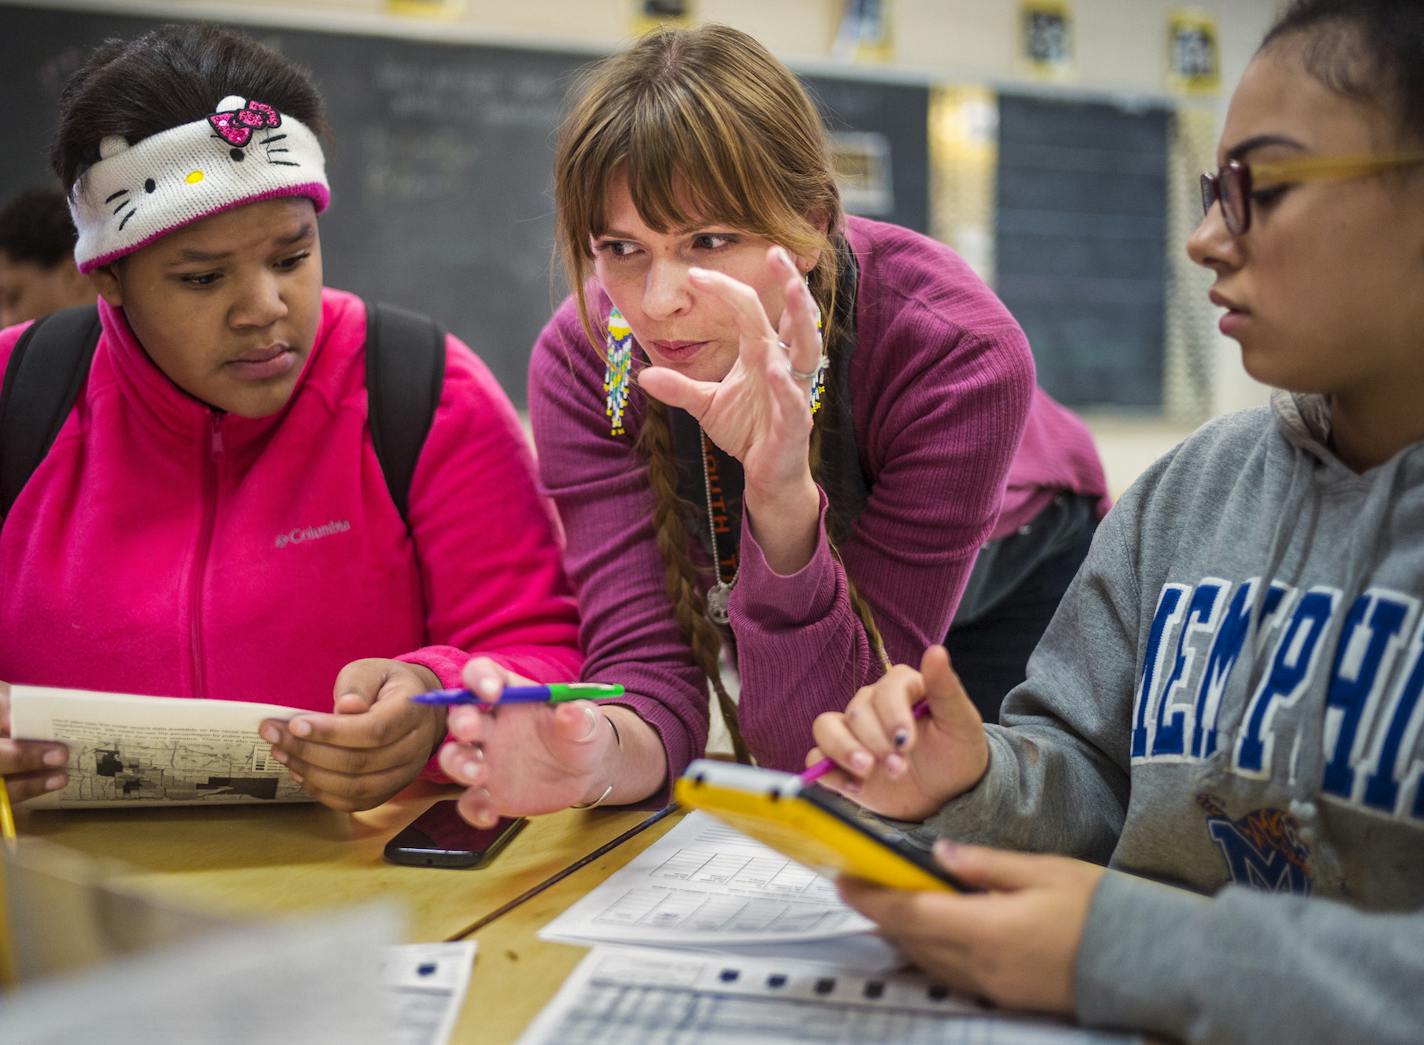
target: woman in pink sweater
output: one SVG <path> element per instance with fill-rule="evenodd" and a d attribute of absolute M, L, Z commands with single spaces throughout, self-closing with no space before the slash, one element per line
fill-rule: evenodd
<path fill-rule="evenodd" d="M 262 736 L 313 797 L 341 810 L 374 806 L 416 777 L 446 734 L 442 712 L 408 702 L 409 695 L 458 682 L 462 665 L 476 652 L 517 676 L 553 681 L 578 675 L 576 612 L 561 565 L 555 520 L 535 488 L 532 460 L 510 404 L 479 359 L 454 337 L 444 338 L 437 403 L 402 506 L 398 507 L 373 447 L 364 354 L 368 316 L 359 298 L 324 288 L 317 215 L 327 204 L 320 97 L 304 72 L 246 37 L 215 28 L 167 27 L 128 43 L 105 44 L 74 76 L 63 95 L 53 161 L 70 192 L 79 235 L 75 258 L 98 287 L 101 331 L 88 374 L 51 447 L 13 501 L 0 527 L 0 677 L 6 682 L 286 704 L 312 713 L 262 726 Z M 0 773 L 15 800 L 64 786 L 66 753 L 57 745 L 0 739 Z M 0 331 L 0 370 L 6 370 L 26 327 Z"/>
<path fill-rule="evenodd" d="M 976 661 L 1002 692 L 1023 677 L 1023 663 L 1082 557 L 1105 494 L 1102 470 L 1082 423 L 1037 390 L 1027 341 L 1002 304 L 950 249 L 908 230 L 844 215 L 824 145 L 824 127 L 796 78 L 748 35 L 708 25 L 692 31 L 656 33 L 595 68 L 561 131 L 555 175 L 560 245 L 575 296 L 557 312 L 534 347 L 529 396 L 542 480 L 560 510 L 581 608 L 587 679 L 624 685 L 623 699 L 579 708 L 512 708 L 493 719 L 463 708 L 451 717 L 452 733 L 479 748 L 451 745 L 441 755 L 446 772 L 470 785 L 462 808 L 474 821 L 577 804 L 653 802 L 708 739 L 710 680 L 739 755 L 784 769 L 800 766 L 818 713 L 842 710 L 857 688 L 946 634 L 963 673 Z M 501 672 L 475 660 L 465 680 L 492 698 L 501 690 Z M 740 673 L 741 701 L 735 706 L 720 681 L 724 652 Z M 987 543 L 993 568 L 980 575 L 974 563 Z M 968 586 L 974 608 L 958 614 Z"/>

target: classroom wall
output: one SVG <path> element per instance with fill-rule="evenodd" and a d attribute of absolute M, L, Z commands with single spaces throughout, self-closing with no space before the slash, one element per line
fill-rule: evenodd
<path fill-rule="evenodd" d="M 997 90 L 1029 90 L 1066 98 L 1173 105 L 1198 113 L 1198 124 L 1210 113 L 1214 128 L 1199 139 L 1215 140 L 1230 91 L 1280 5 L 1280 0 L 1069 0 L 1074 22 L 1074 64 L 1066 75 L 1045 82 L 1019 59 L 1019 0 L 883 0 L 889 13 L 891 40 L 885 60 L 851 65 L 835 51 L 836 34 L 845 5 L 841 0 L 689 0 L 693 17 L 729 23 L 755 35 L 803 73 L 860 71 L 869 76 L 937 84 L 984 85 Z M 238 24 L 262 23 L 421 38 L 519 44 L 597 53 L 615 49 L 637 30 L 638 0 L 444 0 L 248 0 L 239 6 L 224 0 L 51 0 L 34 6 L 229 19 Z M 1188 9 L 1214 18 L 1218 27 L 1223 89 L 1214 97 L 1180 98 L 1168 89 L 1165 29 L 1170 13 Z M 1236 345 L 1215 332 L 1205 311 L 1191 320 L 1211 374 L 1208 402 L 1194 402 L 1191 412 L 1216 413 L 1262 401 L 1266 391 L 1241 372 Z M 393 2 L 457 12 L 447 19 L 391 14 Z M 1171 274 L 1190 300 L 1207 284 L 1184 265 Z"/>
<path fill-rule="evenodd" d="M 1076 69 L 1062 85 L 1080 90 L 1164 94 L 1167 56 L 1163 28 L 1170 12 L 1190 10 L 1217 20 L 1227 81 L 1234 79 L 1279 5 L 1279 0 L 1070 0 L 1075 28 Z M 1017 58 L 1019 3 L 1015 0 L 886 0 L 893 43 L 884 70 L 921 77 L 996 84 L 1040 82 Z M 627 39 L 634 29 L 637 0 L 464 0 L 463 11 L 443 24 L 439 19 L 389 16 L 388 0 L 250 0 L 240 6 L 246 20 L 265 8 L 289 17 L 305 12 L 346 19 L 386 19 L 407 29 L 423 23 L 437 33 L 475 33 L 481 37 L 579 49 L 608 50 Z M 689 0 L 695 18 L 728 23 L 753 34 L 785 60 L 802 63 L 829 60 L 844 4 L 841 0 Z M 227 0 L 190 0 L 176 5 L 186 10 L 239 10 Z M 117 1 L 114 9 L 138 10 L 154 6 Z M 421 5 L 438 10 L 438 1 Z"/>

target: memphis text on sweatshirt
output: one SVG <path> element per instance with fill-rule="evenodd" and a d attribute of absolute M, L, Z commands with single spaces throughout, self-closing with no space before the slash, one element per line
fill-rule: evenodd
<path fill-rule="evenodd" d="M 1321 796 L 1359 810 L 1388 817 L 1424 820 L 1424 757 L 1419 749 L 1424 718 L 1424 626 L 1418 597 L 1372 587 L 1349 601 L 1341 590 L 1321 585 L 1302 590 L 1274 582 L 1262 596 L 1259 577 L 1239 583 L 1206 577 L 1195 585 L 1167 583 L 1160 592 L 1138 680 L 1131 738 L 1132 763 L 1199 762 L 1217 757 L 1219 745 L 1232 775 L 1262 781 L 1283 767 L 1294 776 L 1309 714 L 1323 714 Z M 1241 684 L 1231 686 L 1233 697 L 1222 700 L 1236 671 L 1249 671 L 1249 697 L 1231 721 L 1222 721 L 1223 706 L 1240 702 Z M 1318 761 L 1306 753 L 1305 765 Z"/>

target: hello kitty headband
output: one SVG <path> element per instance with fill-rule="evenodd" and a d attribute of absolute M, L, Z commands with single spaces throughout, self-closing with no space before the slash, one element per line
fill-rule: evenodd
<path fill-rule="evenodd" d="M 78 234 L 74 257 L 81 273 L 103 266 L 177 229 L 217 213 L 262 200 L 294 196 L 309 196 L 319 213 L 327 207 L 330 197 L 321 147 L 314 134 L 299 121 L 259 101 L 229 95 L 206 118 L 147 137 L 132 147 L 120 137 L 106 137 L 100 144 L 101 160 L 83 172 L 71 200 L 71 211 Z"/>

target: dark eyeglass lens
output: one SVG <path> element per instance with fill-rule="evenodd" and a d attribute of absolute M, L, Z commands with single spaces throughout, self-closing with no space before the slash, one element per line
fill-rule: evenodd
<path fill-rule="evenodd" d="M 1200 190 L 1202 207 L 1204 217 L 1209 211 L 1216 198 L 1216 182 L 1214 176 L 1205 172 L 1200 175 Z"/>
<path fill-rule="evenodd" d="M 1226 224 L 1233 233 L 1239 234 L 1245 230 L 1248 218 L 1248 202 L 1245 190 L 1245 173 L 1236 167 L 1223 168 L 1218 177 L 1218 182 Z"/>

